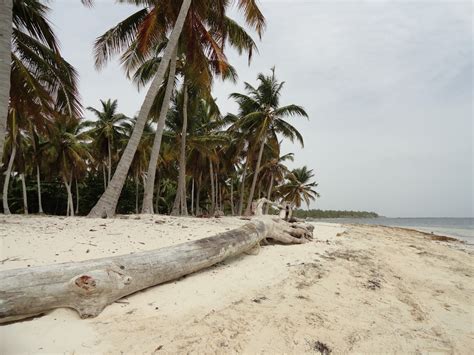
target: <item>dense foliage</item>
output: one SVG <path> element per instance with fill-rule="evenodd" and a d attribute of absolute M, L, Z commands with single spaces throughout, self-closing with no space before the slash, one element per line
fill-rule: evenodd
<path fill-rule="evenodd" d="M 362 211 L 328 210 L 313 209 L 309 210 L 303 210 L 299 209 L 294 211 L 294 216 L 301 218 L 375 218 L 380 216 L 377 213 L 373 212 Z"/>

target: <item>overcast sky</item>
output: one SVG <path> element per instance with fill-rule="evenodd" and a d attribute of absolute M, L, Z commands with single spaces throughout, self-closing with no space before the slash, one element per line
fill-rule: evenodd
<path fill-rule="evenodd" d="M 474 196 L 473 177 L 473 7 L 471 1 L 277 1 L 260 2 L 268 25 L 262 41 L 258 43 L 259 51 L 249 67 L 246 59 L 229 50 L 228 59 L 238 69 L 239 84 L 216 83 L 214 93 L 223 112 L 235 111 L 237 105 L 228 99 L 229 93 L 243 90 L 243 81 L 254 83 L 258 72 L 267 72 L 275 65 L 278 78 L 286 82 L 281 104 L 293 103 L 304 106 L 310 117 L 309 121 L 297 118 L 291 120 L 305 137 L 305 148 L 284 142 L 284 152 L 294 152 L 296 157 L 293 167 L 305 165 L 315 170 L 321 196 L 311 207 L 326 209 L 371 210 L 390 217 L 472 217 Z M 139 92 L 128 82 L 116 63 L 112 63 L 99 73 L 93 68 L 92 45 L 95 38 L 137 8 L 116 3 L 112 0 L 97 0 L 94 9 L 83 8 L 77 0 L 55 0 L 51 5 L 53 12 L 51 18 L 62 45 L 63 55 L 79 70 L 80 88 L 84 106 L 99 106 L 99 99 L 118 99 L 120 111 L 129 115 L 135 115 L 143 100 L 144 92 Z M 240 19 L 239 13 L 233 12 L 233 17 Z"/>

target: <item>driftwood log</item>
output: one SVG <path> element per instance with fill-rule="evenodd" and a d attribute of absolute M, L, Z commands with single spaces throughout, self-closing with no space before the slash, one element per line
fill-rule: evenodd
<path fill-rule="evenodd" d="M 239 228 L 211 237 L 151 251 L 97 259 L 10 270 L 0 272 L 0 323 L 9 322 L 41 314 L 52 309 L 65 307 L 75 309 L 82 318 L 94 317 L 101 313 L 106 306 L 123 297 L 147 288 L 182 277 L 220 262 L 227 258 L 249 251 L 258 246 L 260 242 L 270 239 L 283 244 L 302 244 L 312 239 L 313 226 L 299 223 L 292 224 L 280 219 L 266 216 L 257 218 Z"/>

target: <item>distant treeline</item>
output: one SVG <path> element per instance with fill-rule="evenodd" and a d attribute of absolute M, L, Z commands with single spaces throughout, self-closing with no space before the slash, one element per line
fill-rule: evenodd
<path fill-rule="evenodd" d="M 310 210 L 295 210 L 293 214 L 299 218 L 374 218 L 379 217 L 377 213 L 373 212 L 361 211 L 348 211 L 328 210 L 312 209 Z"/>

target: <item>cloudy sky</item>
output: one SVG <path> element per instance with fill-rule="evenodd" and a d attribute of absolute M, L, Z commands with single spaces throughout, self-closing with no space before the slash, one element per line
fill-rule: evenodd
<path fill-rule="evenodd" d="M 237 105 L 228 99 L 229 92 L 242 91 L 244 81 L 254 83 L 258 72 L 267 72 L 275 65 L 278 78 L 286 82 L 281 103 L 298 103 L 306 108 L 311 119 L 292 119 L 305 138 L 305 148 L 284 142 L 284 152 L 294 152 L 297 158 L 292 166 L 306 165 L 315 170 L 321 196 L 311 207 L 327 209 L 371 210 L 391 217 L 473 217 L 474 186 L 473 145 L 473 6 L 471 1 L 339 1 L 335 0 L 307 1 L 266 1 L 260 2 L 268 25 L 262 41 L 258 43 L 259 51 L 249 67 L 247 60 L 230 51 L 227 56 L 239 73 L 238 85 L 218 82 L 215 86 L 214 93 L 223 112 L 235 111 Z M 138 92 L 126 79 L 116 63 L 112 63 L 100 72 L 94 71 L 91 47 L 95 38 L 134 10 L 132 6 L 117 4 L 112 0 L 97 0 L 94 9 L 83 8 L 76 0 L 56 0 L 51 3 L 53 10 L 51 18 L 62 44 L 63 55 L 78 69 L 84 106 L 98 106 L 99 99 L 118 98 L 120 111 L 133 116 L 140 107 L 145 92 Z M 238 12 L 234 11 L 231 16 L 240 19 Z"/>

